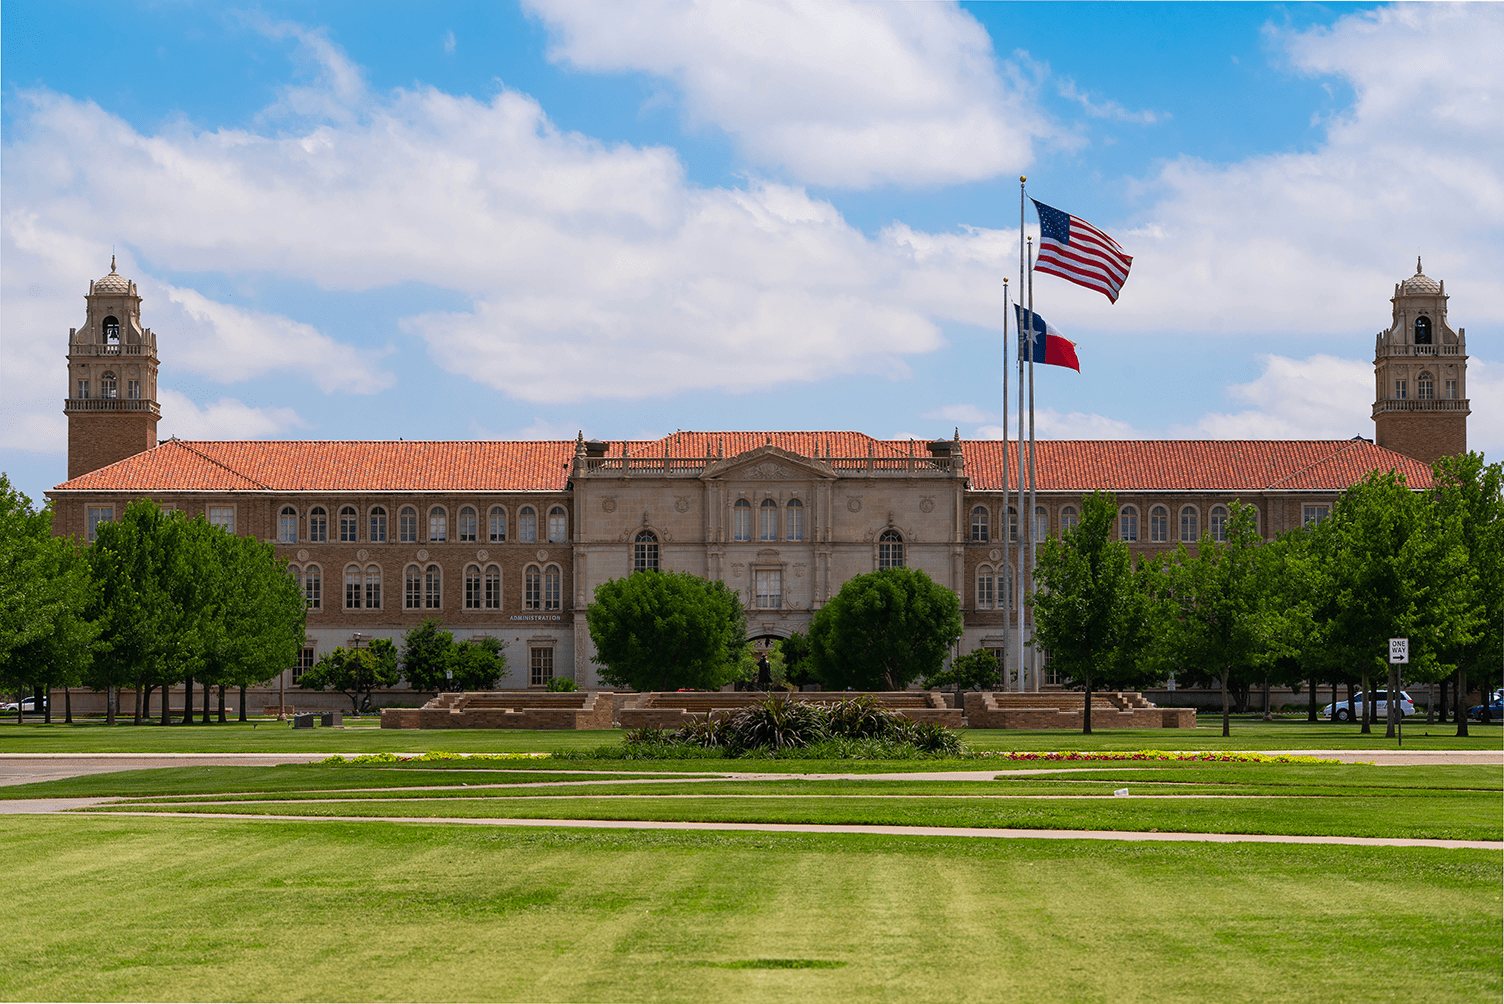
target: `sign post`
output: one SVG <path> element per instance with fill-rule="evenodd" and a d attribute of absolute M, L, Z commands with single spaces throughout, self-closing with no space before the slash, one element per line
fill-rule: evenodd
<path fill-rule="evenodd" d="M 1390 638 L 1389 643 L 1389 661 L 1391 665 L 1409 664 L 1409 638 Z M 1387 706 L 1392 709 L 1395 716 L 1397 745 L 1402 747 L 1403 712 L 1398 699 L 1398 687 L 1392 687 L 1389 692 Z"/>

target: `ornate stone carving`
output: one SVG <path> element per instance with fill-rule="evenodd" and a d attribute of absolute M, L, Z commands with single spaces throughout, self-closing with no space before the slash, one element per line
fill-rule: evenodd
<path fill-rule="evenodd" d="M 919 504 L 919 508 L 922 512 L 927 514 L 933 512 L 935 505 L 934 499 L 930 497 L 923 497 Z"/>
<path fill-rule="evenodd" d="M 539 562 L 548 560 L 549 551 L 541 549 L 536 552 L 536 557 Z"/>
<path fill-rule="evenodd" d="M 792 565 L 794 577 L 804 577 L 807 565 L 804 563 L 795 563 Z"/>
<path fill-rule="evenodd" d="M 419 549 L 416 553 L 416 558 L 420 561 L 424 561 L 428 559 L 430 553 L 425 549 Z"/>
<path fill-rule="evenodd" d="M 367 560 L 369 556 L 368 550 L 364 549 L 359 549 L 356 553 L 357 560 L 363 561 Z"/>
<path fill-rule="evenodd" d="M 778 463 L 767 461 L 746 469 L 743 476 L 749 479 L 758 480 L 778 480 L 790 478 L 793 472 L 788 468 Z"/>
<path fill-rule="evenodd" d="M 604 498 L 603 499 L 601 504 L 603 510 L 608 513 L 612 513 L 616 510 L 617 504 L 614 497 L 609 496 Z"/>
<path fill-rule="evenodd" d="M 849 497 L 847 505 L 850 512 L 859 512 L 862 507 L 862 503 L 860 497 Z"/>
<path fill-rule="evenodd" d="M 1001 559 L 1002 553 L 1000 549 L 994 548 L 990 550 L 989 555 L 990 560 L 996 561 Z"/>
<path fill-rule="evenodd" d="M 489 552 L 485 549 L 479 549 L 476 553 L 477 560 L 484 561 L 489 560 Z"/>
<path fill-rule="evenodd" d="M 731 568 L 733 578 L 741 578 L 744 567 L 744 563 L 732 563 Z"/>
<path fill-rule="evenodd" d="M 309 552 L 305 549 L 300 549 L 297 553 L 298 560 L 305 561 L 309 559 Z"/>
<path fill-rule="evenodd" d="M 681 513 L 688 511 L 690 507 L 690 499 L 685 496 L 675 496 L 675 510 Z"/>

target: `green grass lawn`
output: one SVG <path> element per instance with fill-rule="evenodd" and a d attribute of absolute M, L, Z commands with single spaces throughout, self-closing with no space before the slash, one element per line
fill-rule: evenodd
<path fill-rule="evenodd" d="M 132 726 L 128 720 L 111 728 L 96 720 L 74 725 L 0 722 L 0 754 L 28 752 L 424 752 L 435 749 L 462 752 L 529 752 L 591 749 L 620 742 L 622 731 L 432 730 L 381 730 L 370 718 L 351 728 L 294 730 L 288 722 L 262 720 L 251 723 Z M 1226 749 L 1393 749 L 1397 741 L 1385 738 L 1382 723 L 1365 737 L 1357 725 L 1291 720 L 1234 722 L 1230 738 L 1220 736 L 1220 719 L 1204 716 L 1196 730 L 1157 729 L 1101 730 L 1088 737 L 1075 730 L 963 730 L 963 740 L 976 750 L 1047 750 Z M 1426 725 L 1413 722 L 1403 730 L 1406 749 L 1504 749 L 1504 726 L 1470 724 L 1470 737 L 1456 738 L 1454 725 Z"/>
<path fill-rule="evenodd" d="M 1489 1001 L 1500 999 L 1501 863 L 1497 852 L 1396 848 L 970 840 L 842 835 L 483 829 L 425 824 L 221 821 L 77 815 L 9 818 L 0 833 L 0 854 L 21 881 L 7 888 L 0 994 L 6 1000 L 442 1000 L 825 1001 L 1236 1002 Z"/>

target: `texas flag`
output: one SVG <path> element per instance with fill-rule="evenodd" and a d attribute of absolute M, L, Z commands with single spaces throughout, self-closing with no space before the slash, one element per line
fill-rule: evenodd
<path fill-rule="evenodd" d="M 1024 334 L 1031 315 L 1033 330 L 1033 358 L 1035 362 L 1072 368 L 1079 373 L 1080 369 L 1075 350 L 1075 344 L 1064 337 L 1037 313 L 1030 313 L 1025 307 L 1015 304 L 1020 334 L 1020 359 L 1028 359 L 1028 346 Z"/>

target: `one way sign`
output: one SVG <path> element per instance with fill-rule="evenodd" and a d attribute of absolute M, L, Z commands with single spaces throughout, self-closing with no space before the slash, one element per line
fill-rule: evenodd
<path fill-rule="evenodd" d="M 1390 638 L 1389 643 L 1389 663 L 1394 664 L 1409 664 L 1409 653 L 1408 638 Z"/>

